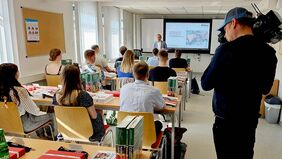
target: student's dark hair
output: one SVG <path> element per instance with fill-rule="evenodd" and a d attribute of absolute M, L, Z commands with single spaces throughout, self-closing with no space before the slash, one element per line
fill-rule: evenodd
<path fill-rule="evenodd" d="M 181 50 L 177 49 L 176 48 L 175 53 L 176 57 L 179 58 L 180 58 L 182 54 Z"/>
<path fill-rule="evenodd" d="M 136 79 L 139 80 L 143 80 L 147 75 L 149 70 L 149 66 L 145 62 L 141 61 L 141 62 L 136 63 L 133 68 L 133 71 Z"/>
<path fill-rule="evenodd" d="M 119 50 L 122 56 L 123 55 L 125 55 L 123 54 L 127 51 L 127 47 L 125 46 L 121 46 L 119 49 Z"/>
<path fill-rule="evenodd" d="M 55 61 L 58 56 L 61 55 L 61 50 L 56 48 L 52 49 L 51 49 L 49 54 L 50 58 L 49 56 L 49 61 Z"/>
<path fill-rule="evenodd" d="M 79 67 L 78 67 L 75 65 L 66 65 L 63 71 L 62 77 L 63 79 L 63 93 L 61 99 L 60 97 L 60 102 L 63 103 L 63 101 L 65 98 L 70 96 L 73 90 L 79 90 L 77 91 L 83 90 L 81 83 L 80 76 L 80 72 Z"/>
<path fill-rule="evenodd" d="M 158 56 L 162 58 L 168 58 L 168 52 L 162 49 L 162 50 L 159 51 Z"/>
<path fill-rule="evenodd" d="M 84 54 L 85 59 L 92 58 L 90 57 L 95 56 L 95 52 L 96 51 L 92 50 L 89 49 L 85 51 Z"/>
<path fill-rule="evenodd" d="M 100 47 L 97 45 L 92 45 L 91 48 L 93 50 L 95 50 Z"/>
<path fill-rule="evenodd" d="M 152 51 L 152 52 L 156 57 L 159 51 L 157 48 L 154 48 Z"/>
<path fill-rule="evenodd" d="M 19 103 L 20 103 L 20 99 L 17 91 L 14 87 L 14 86 L 18 87 L 22 87 L 22 86 L 18 80 L 16 78 L 16 74 L 18 71 L 18 66 L 12 63 L 4 63 L 0 65 L 0 100 L 3 101 L 5 97 L 9 100 L 11 100 L 9 93 L 12 89 L 15 96 Z"/>

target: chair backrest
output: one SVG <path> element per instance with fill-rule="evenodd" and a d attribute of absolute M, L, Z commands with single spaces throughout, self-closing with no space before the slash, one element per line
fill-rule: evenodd
<path fill-rule="evenodd" d="M 143 147 L 147 147 L 151 148 L 151 145 L 156 142 L 156 135 L 154 119 L 153 113 L 147 112 L 127 112 L 119 111 L 118 114 L 117 120 L 119 124 L 127 115 L 139 116 L 143 116 L 144 117 L 144 121 L 143 138 Z"/>
<path fill-rule="evenodd" d="M 0 128 L 3 128 L 4 131 L 10 133 L 18 134 L 21 135 L 25 135 L 23 128 L 22 122 L 20 116 L 18 109 L 18 106 L 13 102 L 9 102 L 5 104 L 4 102 L 0 102 Z"/>
<path fill-rule="evenodd" d="M 47 86 L 57 86 L 61 84 L 61 79 L 60 75 L 45 75 L 46 80 L 47 82 Z"/>
<path fill-rule="evenodd" d="M 87 110 L 85 107 L 67 106 L 56 106 L 54 107 L 56 119 L 57 122 L 58 132 L 62 134 L 64 138 L 68 139 L 76 139 L 87 140 L 88 142 L 89 137 L 93 134 L 93 130 L 90 118 Z"/>
<path fill-rule="evenodd" d="M 176 72 L 186 72 L 186 68 L 171 68 Z"/>
<path fill-rule="evenodd" d="M 168 82 L 160 82 L 154 81 L 153 84 L 154 87 L 160 89 L 161 94 L 167 94 L 168 88 Z"/>
<path fill-rule="evenodd" d="M 172 68 L 176 73 L 178 78 L 181 79 L 189 77 L 188 76 L 188 70 L 187 72 L 186 68 Z"/>
<path fill-rule="evenodd" d="M 149 70 L 151 70 L 155 68 L 155 66 L 149 66 Z"/>

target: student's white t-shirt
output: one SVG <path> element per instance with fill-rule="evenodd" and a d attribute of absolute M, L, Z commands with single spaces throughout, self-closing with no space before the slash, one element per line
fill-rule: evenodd
<path fill-rule="evenodd" d="M 107 60 L 100 54 L 102 53 L 99 53 L 95 55 L 95 65 L 102 66 L 100 67 L 104 68 L 108 66 Z"/>

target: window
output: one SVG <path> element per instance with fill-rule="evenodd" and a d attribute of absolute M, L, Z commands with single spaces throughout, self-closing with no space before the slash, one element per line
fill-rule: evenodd
<path fill-rule="evenodd" d="M 107 56 L 110 61 L 119 57 L 120 38 L 120 11 L 118 8 L 114 7 L 111 7 L 105 6 L 102 8 L 103 16 L 103 26 L 104 42 L 105 48 L 104 48 L 106 56 Z"/>
<path fill-rule="evenodd" d="M 121 9 L 120 10 L 120 46 L 123 46 L 124 44 L 124 32 L 125 34 L 124 27 L 124 13 L 125 11 Z"/>
<path fill-rule="evenodd" d="M 80 62 L 85 62 L 84 57 L 84 51 L 88 49 L 91 49 L 91 46 L 95 44 L 98 44 L 98 34 L 97 15 L 97 3 L 95 2 L 79 2 L 78 5 L 79 23 L 80 47 L 80 57 L 83 57 L 80 59 L 84 59 Z"/>
<path fill-rule="evenodd" d="M 12 41 L 11 29 L 9 15 L 9 11 L 8 0 L 1 0 L 0 3 L 0 53 L 0 63 L 9 62 L 14 62 L 13 52 Z"/>
<path fill-rule="evenodd" d="M 125 11 L 123 10 L 121 25 L 122 25 L 121 28 L 123 30 L 121 34 L 122 36 L 121 41 L 122 39 L 122 45 L 124 45 L 129 49 L 133 49 L 133 21 L 134 23 L 133 18 L 133 14 L 127 11 Z"/>

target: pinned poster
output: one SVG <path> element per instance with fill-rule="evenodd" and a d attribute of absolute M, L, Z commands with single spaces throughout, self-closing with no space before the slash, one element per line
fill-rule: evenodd
<path fill-rule="evenodd" d="M 40 40 L 39 33 L 39 29 L 38 20 L 30 19 L 25 19 L 26 29 L 27 37 L 27 41 L 30 42 L 39 42 Z"/>

